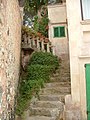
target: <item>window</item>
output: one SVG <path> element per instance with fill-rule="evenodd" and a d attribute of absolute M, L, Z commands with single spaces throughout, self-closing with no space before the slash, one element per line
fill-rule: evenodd
<path fill-rule="evenodd" d="M 54 27 L 54 37 L 65 37 L 65 27 L 63 26 L 59 26 L 61 27 Z"/>
<path fill-rule="evenodd" d="M 90 0 L 81 0 L 82 4 L 82 10 L 83 16 L 83 20 L 87 20 L 90 19 Z"/>

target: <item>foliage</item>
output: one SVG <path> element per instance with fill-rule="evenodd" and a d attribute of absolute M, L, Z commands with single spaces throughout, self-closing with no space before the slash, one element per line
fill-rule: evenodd
<path fill-rule="evenodd" d="M 39 30 L 39 19 L 37 15 L 35 16 L 34 17 L 34 30 L 37 31 Z"/>
<path fill-rule="evenodd" d="M 46 5 L 48 4 L 48 0 L 36 0 L 38 1 L 34 0 L 25 0 L 24 11 L 24 15 L 23 24 L 26 25 L 33 27 L 34 31 L 36 32 L 40 32 L 43 36 L 48 37 L 48 29 L 47 28 L 49 19 L 48 18 L 48 14 Z M 34 16 L 34 20 L 33 22 L 33 18 Z M 40 12 L 40 17 L 39 15 Z"/>
<path fill-rule="evenodd" d="M 19 91 L 19 95 L 17 99 L 16 114 L 20 116 L 22 115 L 26 108 L 27 108 L 31 98 L 33 97 L 31 96 L 36 96 L 38 93 L 40 88 L 43 87 L 44 81 L 41 79 L 37 79 L 39 80 L 23 80 L 20 87 Z"/>
<path fill-rule="evenodd" d="M 25 34 L 32 36 L 37 36 L 37 32 L 33 30 L 33 29 L 26 26 L 22 26 L 22 35 Z"/>
<path fill-rule="evenodd" d="M 41 19 L 37 18 L 39 19 L 35 19 L 34 24 L 34 30 L 41 33 L 43 36 L 48 37 L 48 32 L 47 28 L 49 19 L 47 18 L 49 17 L 42 17 Z"/>
<path fill-rule="evenodd" d="M 41 33 L 43 36 L 48 37 L 48 29 L 47 28 L 49 20 L 48 17 L 47 7 L 43 6 L 40 12 L 41 16 L 40 18 L 37 14 L 34 18 L 34 30 Z"/>
<path fill-rule="evenodd" d="M 43 65 L 35 64 L 36 65 L 31 65 L 29 66 L 27 71 L 28 73 L 27 79 L 30 80 L 34 80 L 43 79 L 44 81 L 48 81 L 49 80 L 49 76 L 50 74 L 54 69 L 54 67 L 52 66 Z"/>
<path fill-rule="evenodd" d="M 38 1 L 34 0 L 25 0 L 25 11 L 29 12 L 29 13 L 33 13 L 34 15 L 37 14 L 38 10 L 40 9 L 42 5 L 46 5 L 48 2 L 48 0 L 36 0 Z M 32 12 L 32 11 L 33 11 L 34 12 Z"/>
<path fill-rule="evenodd" d="M 40 52 L 35 52 L 32 56 L 32 57 L 28 66 L 25 75 L 26 73 L 26 77 L 23 78 L 23 76 L 21 82 L 20 81 L 19 94 L 17 99 L 16 114 L 20 116 L 23 114 L 23 113 L 25 109 L 26 108 L 27 108 L 30 101 L 32 97 L 33 96 L 37 96 L 40 89 L 40 88 L 44 87 L 44 83 L 49 81 L 49 77 L 51 73 L 55 71 L 55 70 L 59 64 L 58 65 L 58 61 L 57 57 L 52 55 L 53 54 Z"/>
<path fill-rule="evenodd" d="M 49 21 L 47 17 L 44 17 L 40 19 L 36 19 L 35 17 L 34 26 L 34 30 L 37 32 L 41 33 L 43 36 L 48 37 L 48 30 L 46 29 L 48 25 L 48 21 Z"/>
<path fill-rule="evenodd" d="M 32 57 L 30 63 L 34 65 L 37 64 L 51 66 L 52 65 L 56 67 L 56 69 L 59 65 L 59 62 L 57 56 L 54 56 L 50 53 L 44 52 L 46 53 L 42 52 L 35 52 Z"/>
<path fill-rule="evenodd" d="M 48 37 L 48 29 L 47 31 L 48 21 L 49 21 L 47 17 L 44 17 L 40 19 L 39 20 L 38 16 L 35 16 L 34 19 L 34 28 L 29 28 L 28 26 L 24 26 L 23 24 L 22 29 L 22 34 L 26 34 L 31 36 L 35 35 L 33 36 L 38 36 L 38 32 L 39 33 L 43 36 Z"/>

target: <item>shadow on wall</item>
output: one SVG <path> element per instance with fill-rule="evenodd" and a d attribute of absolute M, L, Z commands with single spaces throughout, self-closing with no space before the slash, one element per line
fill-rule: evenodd
<path fill-rule="evenodd" d="M 21 63 L 22 70 L 26 70 L 25 69 L 27 66 L 31 57 L 31 54 L 35 51 L 31 49 L 22 49 L 22 54 L 21 58 L 22 64 Z"/>
<path fill-rule="evenodd" d="M 0 102 L 1 104 L 2 93 L 3 91 L 1 85 L 0 87 Z"/>
<path fill-rule="evenodd" d="M 58 3 L 62 4 L 62 3 L 67 1 L 65 0 L 48 0 L 48 4 L 50 5 L 50 4 L 54 5 L 52 4 L 58 4 Z"/>
<path fill-rule="evenodd" d="M 19 2 L 19 6 L 22 7 L 24 6 L 25 0 L 18 0 Z"/>

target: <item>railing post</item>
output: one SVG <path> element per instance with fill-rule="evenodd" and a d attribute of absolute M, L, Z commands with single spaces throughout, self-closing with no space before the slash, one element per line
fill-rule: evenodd
<path fill-rule="evenodd" d="M 49 43 L 48 41 L 47 46 L 47 52 L 50 52 Z"/>
<path fill-rule="evenodd" d="M 33 39 L 31 38 L 30 42 L 31 40 L 31 48 L 33 48 Z"/>
<path fill-rule="evenodd" d="M 37 36 L 37 48 L 40 52 L 40 46 L 39 42 L 40 42 L 39 38 Z"/>
<path fill-rule="evenodd" d="M 27 38 L 25 33 L 24 38 L 24 42 L 26 46 L 27 44 Z"/>
<path fill-rule="evenodd" d="M 44 51 L 44 41 L 41 41 L 41 42 L 42 49 L 40 50 Z"/>
<path fill-rule="evenodd" d="M 32 40 L 33 46 L 34 48 L 35 46 L 35 40 L 34 36 Z"/>
<path fill-rule="evenodd" d="M 40 50 L 44 52 L 46 51 L 47 52 L 52 52 L 55 56 L 56 51 L 55 46 L 51 46 L 50 41 L 46 39 L 42 38 L 41 39 L 38 37 L 36 37 L 36 38 L 29 35 L 27 37 L 27 34 L 24 34 L 23 37 L 22 43 L 22 47 L 32 48 L 32 49 L 40 51 Z M 51 49 L 52 49 L 52 50 L 51 51 Z"/>
<path fill-rule="evenodd" d="M 29 35 L 28 37 L 28 43 L 29 49 L 31 46 L 31 39 Z"/>
<path fill-rule="evenodd" d="M 55 46 L 53 46 L 52 51 L 53 55 L 55 55 L 56 51 Z"/>

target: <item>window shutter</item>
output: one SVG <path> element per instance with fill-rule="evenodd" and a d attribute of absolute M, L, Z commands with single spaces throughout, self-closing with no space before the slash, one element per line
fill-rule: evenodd
<path fill-rule="evenodd" d="M 54 37 L 59 37 L 58 28 L 59 27 L 54 27 Z"/>
<path fill-rule="evenodd" d="M 61 27 L 54 27 L 54 37 L 65 37 L 65 27 L 63 26 L 59 26 Z"/>
<path fill-rule="evenodd" d="M 63 27 L 60 27 L 60 37 L 65 37 L 65 27 L 61 26 Z"/>

